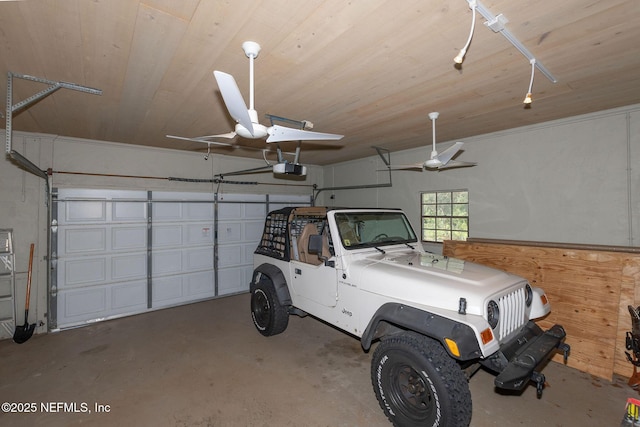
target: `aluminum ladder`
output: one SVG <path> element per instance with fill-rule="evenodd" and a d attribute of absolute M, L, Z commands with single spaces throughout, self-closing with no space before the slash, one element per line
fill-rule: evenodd
<path fill-rule="evenodd" d="M 0 229 L 0 339 L 12 338 L 15 330 L 15 260 L 13 240 L 13 229 Z"/>

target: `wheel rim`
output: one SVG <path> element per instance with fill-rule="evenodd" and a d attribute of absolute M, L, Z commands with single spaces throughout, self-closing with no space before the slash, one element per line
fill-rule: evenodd
<path fill-rule="evenodd" d="M 427 381 L 424 375 L 419 373 L 409 365 L 401 363 L 394 366 L 390 373 L 390 390 L 391 388 L 390 398 L 394 400 L 396 406 L 405 416 L 414 420 L 424 420 L 430 417 L 435 408 L 435 400 Z"/>
<path fill-rule="evenodd" d="M 267 327 L 271 315 L 271 311 L 270 307 L 269 302 L 265 294 L 261 289 L 257 289 L 253 294 L 252 303 L 252 310 L 256 324 L 263 329 Z"/>

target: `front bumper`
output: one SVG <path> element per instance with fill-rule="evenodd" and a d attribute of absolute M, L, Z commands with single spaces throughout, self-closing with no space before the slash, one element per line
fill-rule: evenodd
<path fill-rule="evenodd" d="M 569 345 L 564 343 L 566 333 L 562 326 L 555 325 L 545 332 L 531 320 L 523 328 L 517 336 L 508 343 L 502 346 L 497 355 L 491 357 L 489 368 L 494 369 L 499 373 L 495 379 L 494 383 L 497 388 L 509 390 L 521 390 L 531 381 L 537 384 L 538 396 L 542 391 L 545 380 L 544 376 L 538 372 L 538 368 L 552 357 L 556 351 L 564 351 L 565 363 L 570 349 Z"/>

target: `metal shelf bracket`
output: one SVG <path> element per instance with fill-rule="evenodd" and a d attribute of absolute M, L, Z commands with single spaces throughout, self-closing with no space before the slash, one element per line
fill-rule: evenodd
<path fill-rule="evenodd" d="M 93 94 L 98 95 L 102 95 L 102 90 L 84 86 L 78 84 L 66 82 L 58 82 L 23 74 L 8 72 L 7 77 L 7 93 L 5 117 L 5 124 L 6 153 L 10 154 L 12 150 L 12 122 L 13 114 L 18 111 L 27 108 L 36 102 L 44 98 L 57 90 L 63 88 Z M 47 88 L 13 105 L 13 77 L 45 84 L 49 85 Z"/>

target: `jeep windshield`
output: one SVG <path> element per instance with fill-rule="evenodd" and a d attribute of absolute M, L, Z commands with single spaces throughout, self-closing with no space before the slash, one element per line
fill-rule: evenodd
<path fill-rule="evenodd" d="M 376 211 L 371 211 L 367 212 L 339 212 L 335 214 L 335 220 L 339 230 L 340 236 L 343 246 L 347 249 L 353 249 L 369 247 L 376 247 L 397 244 L 406 244 L 418 241 L 416 236 L 408 220 L 402 212 Z"/>

